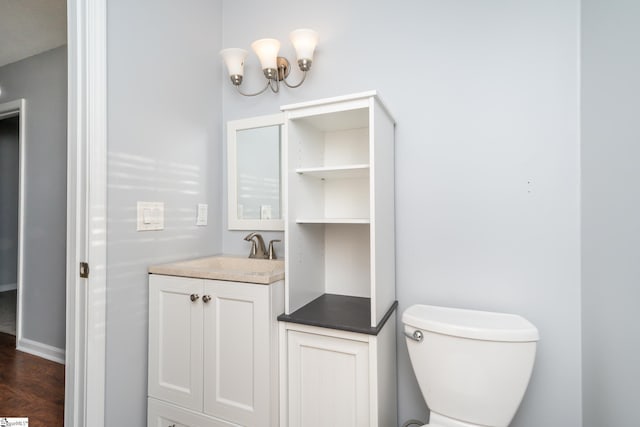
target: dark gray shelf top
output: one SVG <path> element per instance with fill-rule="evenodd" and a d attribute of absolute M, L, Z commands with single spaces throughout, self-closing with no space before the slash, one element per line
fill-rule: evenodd
<path fill-rule="evenodd" d="M 397 301 L 394 302 L 376 327 L 370 327 L 371 313 L 371 299 L 367 298 L 332 294 L 324 294 L 289 315 L 283 314 L 277 317 L 279 321 L 302 324 L 373 335 L 377 335 L 397 307 Z"/>

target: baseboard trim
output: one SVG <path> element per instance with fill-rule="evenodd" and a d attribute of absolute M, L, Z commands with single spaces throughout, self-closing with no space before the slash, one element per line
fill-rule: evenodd
<path fill-rule="evenodd" d="M 61 349 L 45 344 L 24 338 L 22 338 L 17 341 L 17 350 L 31 354 L 58 363 L 65 364 L 65 351 Z"/>
<path fill-rule="evenodd" d="M 7 283 L 9 284 L 4 284 L 0 285 L 0 292 L 15 290 L 17 289 L 17 283 Z"/>

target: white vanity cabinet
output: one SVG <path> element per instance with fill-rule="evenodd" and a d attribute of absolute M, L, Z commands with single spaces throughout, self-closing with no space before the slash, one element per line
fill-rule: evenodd
<path fill-rule="evenodd" d="M 276 318 L 283 310 L 283 281 L 268 285 L 179 277 L 151 274 L 150 278 L 149 299 L 149 362 L 148 385 L 149 406 L 148 427 L 190 426 L 214 427 L 223 426 L 278 426 L 278 328 Z"/>

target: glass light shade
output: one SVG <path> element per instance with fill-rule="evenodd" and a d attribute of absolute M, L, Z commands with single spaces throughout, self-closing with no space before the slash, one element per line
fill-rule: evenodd
<path fill-rule="evenodd" d="M 300 60 L 312 60 L 314 51 L 318 41 L 318 34 L 316 31 L 309 29 L 297 29 L 290 33 L 290 39 L 296 51 L 297 59 Z"/>
<path fill-rule="evenodd" d="M 221 55 L 227 67 L 230 76 L 237 75 L 242 76 L 243 74 L 244 62 L 248 54 L 246 50 L 238 48 L 228 48 L 220 51 L 220 55 Z"/>
<path fill-rule="evenodd" d="M 278 53 L 280 46 L 279 40 L 266 38 L 254 41 L 251 46 L 259 58 L 263 71 L 265 69 L 277 69 L 277 59 Z"/>

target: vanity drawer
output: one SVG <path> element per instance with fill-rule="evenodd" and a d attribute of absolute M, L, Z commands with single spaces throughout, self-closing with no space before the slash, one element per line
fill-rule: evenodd
<path fill-rule="evenodd" d="M 184 409 L 174 405 L 151 398 L 148 398 L 148 427 L 240 427 L 236 424 L 233 424 Z"/>

